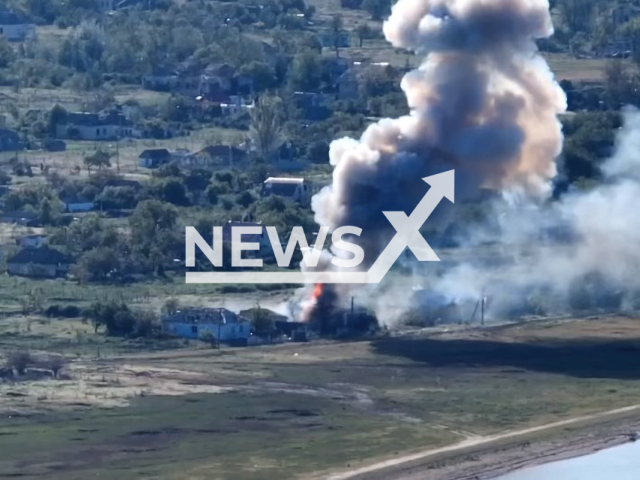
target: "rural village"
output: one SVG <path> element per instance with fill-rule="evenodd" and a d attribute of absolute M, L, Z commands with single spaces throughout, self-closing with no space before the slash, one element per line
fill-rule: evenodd
<path fill-rule="evenodd" d="M 640 345 L 640 262 L 636 208 L 640 192 L 640 116 L 632 105 L 640 105 L 640 3 L 635 0 L 399 0 L 166 0 L 2 0 L 0 12 L 0 478 L 300 479 L 490 479 L 538 463 L 580 455 L 637 439 L 640 428 L 640 374 L 635 361 Z M 291 266 L 280 267 L 266 227 L 276 226 L 284 253 L 293 228 L 301 226 L 312 249 L 325 229 L 354 224 L 364 232 L 359 241 L 369 267 L 396 234 L 393 215 L 408 217 L 430 188 L 421 179 L 455 168 L 455 202 L 446 195 L 419 231 L 439 260 L 425 262 L 421 253 L 407 247 L 380 284 L 187 284 L 187 272 L 229 272 L 235 227 L 256 227 L 263 232 L 242 237 L 258 247 L 242 255 L 264 262 L 264 271 L 307 271 L 305 251 L 295 250 Z M 222 227 L 223 267 L 214 267 L 201 250 L 187 267 L 184 230 L 192 226 L 212 245 L 215 227 Z"/>

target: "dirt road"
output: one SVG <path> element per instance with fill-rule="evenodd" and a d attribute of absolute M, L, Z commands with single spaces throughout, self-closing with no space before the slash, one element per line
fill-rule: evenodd
<path fill-rule="evenodd" d="M 362 479 L 373 480 L 383 479 L 414 480 L 436 479 L 441 480 L 491 478 L 522 467 L 583 455 L 629 441 L 629 434 L 640 426 L 640 404 L 589 415 L 582 416 L 530 428 L 507 432 L 501 434 L 471 438 L 443 448 L 427 450 L 383 461 L 347 471 L 336 473 L 325 477 L 331 480 Z M 565 437 L 571 431 L 572 438 Z"/>

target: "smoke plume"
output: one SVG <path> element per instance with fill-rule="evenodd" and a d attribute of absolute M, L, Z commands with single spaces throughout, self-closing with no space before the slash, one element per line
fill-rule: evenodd
<path fill-rule="evenodd" d="M 334 229 L 343 225 L 355 225 L 363 229 L 362 240 L 368 264 L 372 263 L 395 232 L 383 215 L 382 211 L 412 211 L 427 190 L 423 177 L 456 168 L 456 198 L 474 198 L 482 187 L 497 189 L 521 196 L 543 198 L 549 194 L 551 181 L 556 174 L 555 158 L 560 154 L 563 137 L 557 115 L 566 110 L 566 98 L 536 47 L 535 40 L 548 37 L 554 33 L 547 0 L 398 0 L 384 26 L 385 37 L 396 47 L 412 50 L 424 59 L 419 68 L 405 75 L 401 83 L 411 114 L 395 119 L 384 119 L 368 127 L 359 140 L 345 138 L 334 141 L 330 149 L 330 162 L 333 167 L 333 183 L 313 198 L 312 206 L 318 223 Z"/>
<path fill-rule="evenodd" d="M 429 287 L 445 295 L 453 302 L 462 302 L 478 298 L 485 293 L 494 298 L 493 315 L 505 317 L 518 308 L 528 313 L 533 313 L 530 303 L 534 302 L 541 307 L 539 313 L 556 314 L 569 313 L 575 310 L 637 308 L 640 297 L 640 217 L 636 213 L 640 207 L 640 112 L 634 108 L 627 108 L 624 113 L 624 126 L 618 134 L 616 152 L 602 167 L 602 179 L 598 185 L 585 191 L 575 189 L 556 202 L 541 206 L 525 202 L 510 204 L 503 201 L 496 204 L 493 211 L 500 220 L 499 236 L 495 238 L 498 263 L 488 266 L 477 261 L 461 263 L 438 278 L 432 278 Z M 564 239 L 546 240 L 544 232 L 564 232 Z M 468 239 L 479 237 L 476 232 L 471 231 Z"/>

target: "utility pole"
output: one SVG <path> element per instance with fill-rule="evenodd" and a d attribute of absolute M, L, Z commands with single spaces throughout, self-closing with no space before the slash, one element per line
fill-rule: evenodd
<path fill-rule="evenodd" d="M 483 326 L 485 325 L 484 318 L 485 310 L 485 306 L 486 298 L 483 292 L 483 295 L 481 301 L 481 325 Z"/>
<path fill-rule="evenodd" d="M 117 175 L 120 176 L 120 161 L 119 148 L 119 144 L 122 127 L 122 118 L 120 113 L 118 113 L 118 120 L 119 126 L 118 131 L 116 137 L 116 157 L 117 171 Z"/>

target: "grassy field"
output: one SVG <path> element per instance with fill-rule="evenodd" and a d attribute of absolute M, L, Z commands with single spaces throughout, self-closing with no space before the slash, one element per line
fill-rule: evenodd
<path fill-rule="evenodd" d="M 217 350 L 191 348 L 97 358 L 87 355 L 75 357 L 65 370 L 67 380 L 49 380 L 0 385 L 0 477 L 69 479 L 102 478 L 304 478 L 418 450 L 634 404 L 640 394 L 640 373 L 635 360 L 640 349 L 639 319 L 620 317 L 608 319 L 540 322 L 482 329 L 436 330 L 418 335 L 399 335 L 351 343 L 328 342 Z"/>

